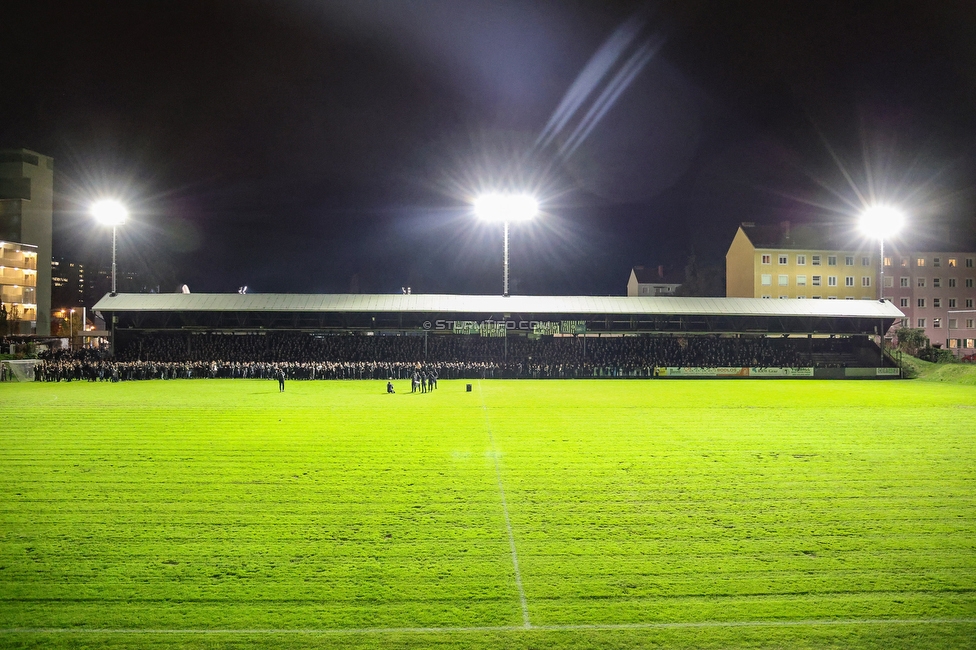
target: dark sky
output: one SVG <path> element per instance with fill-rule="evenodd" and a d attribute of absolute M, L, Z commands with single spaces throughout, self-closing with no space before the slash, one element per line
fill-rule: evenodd
<path fill-rule="evenodd" d="M 632 264 L 683 265 L 692 250 L 704 262 L 720 264 L 739 221 L 850 221 L 866 200 L 894 201 L 908 210 L 914 229 L 906 239 L 934 228 L 958 241 L 972 238 L 976 211 L 976 2 L 825 1 L 521 2 L 505 0 L 191 1 L 32 1 L 5 8 L 0 26 L 0 147 L 27 147 L 56 158 L 55 255 L 108 265 L 109 238 L 85 213 L 93 197 L 122 197 L 134 214 L 120 233 L 120 265 L 167 292 L 186 282 L 193 291 L 233 291 L 245 283 L 255 292 L 393 292 L 408 284 L 417 292 L 499 293 L 501 281 L 501 227 L 475 222 L 468 202 L 480 189 L 526 187 L 540 196 L 544 216 L 532 224 L 512 226 L 513 293 L 622 294 Z M 561 104 L 571 107 L 564 125 L 552 120 Z M 579 92 L 593 78 L 592 93 Z"/>

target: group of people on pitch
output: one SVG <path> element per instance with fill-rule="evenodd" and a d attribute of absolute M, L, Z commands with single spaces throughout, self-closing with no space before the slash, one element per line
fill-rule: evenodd
<path fill-rule="evenodd" d="M 418 392 L 425 393 L 429 391 L 433 391 L 437 385 L 437 374 L 435 370 L 431 369 L 416 369 L 413 373 L 411 379 L 411 392 L 414 393 Z"/>

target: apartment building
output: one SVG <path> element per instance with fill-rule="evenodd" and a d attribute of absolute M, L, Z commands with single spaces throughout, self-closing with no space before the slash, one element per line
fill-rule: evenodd
<path fill-rule="evenodd" d="M 4 254 L 13 256 L 5 267 L 12 267 L 13 259 L 19 259 L 29 252 L 32 259 L 30 269 L 34 282 L 31 301 L 18 303 L 18 312 L 25 313 L 24 303 L 33 305 L 30 309 L 32 316 L 29 320 L 21 319 L 21 329 L 24 322 L 30 323 L 30 333 L 50 335 L 52 233 L 53 229 L 53 192 L 54 162 L 52 158 L 26 149 L 0 149 L 0 240 L 20 246 L 17 250 L 8 247 Z"/>
<path fill-rule="evenodd" d="M 726 256 L 727 274 L 727 297 L 742 297 L 817 299 L 876 299 L 881 295 L 877 286 L 879 271 L 879 250 L 875 242 L 863 242 L 855 232 L 834 233 L 829 227 L 791 229 L 790 224 L 785 222 L 775 226 L 744 224 L 739 228 Z M 922 328 L 932 344 L 955 350 L 959 356 L 976 354 L 976 252 L 912 251 L 910 245 L 888 246 L 884 259 L 884 296 L 906 315 L 894 327 Z M 862 245 L 845 247 L 843 242 L 854 242 Z"/>
<path fill-rule="evenodd" d="M 891 255 L 885 255 L 885 296 L 906 315 L 897 326 L 923 329 L 931 342 L 965 355 L 976 353 L 976 252 L 914 252 L 896 251 Z"/>
<path fill-rule="evenodd" d="M 746 223 L 739 227 L 726 256 L 727 286 L 726 293 L 727 297 L 749 297 L 775 299 L 877 299 L 878 251 L 867 246 L 841 249 L 829 248 L 825 239 L 816 240 L 815 234 L 808 231 L 793 233 L 788 222 L 775 226 L 756 226 Z"/>
<path fill-rule="evenodd" d="M 666 271 L 663 265 L 655 267 L 634 266 L 627 285 L 627 296 L 634 297 L 674 296 L 683 281 L 683 271 Z"/>
<path fill-rule="evenodd" d="M 0 300 L 7 313 L 7 332 L 11 334 L 32 334 L 36 326 L 38 310 L 37 299 L 37 262 L 38 256 L 37 247 L 13 242 L 0 241 Z"/>

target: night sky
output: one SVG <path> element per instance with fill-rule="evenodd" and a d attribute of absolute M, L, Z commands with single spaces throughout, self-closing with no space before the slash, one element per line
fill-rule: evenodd
<path fill-rule="evenodd" d="M 144 284 L 169 292 L 186 282 L 194 292 L 228 292 L 247 284 L 252 292 L 397 292 L 408 284 L 416 292 L 498 293 L 501 289 L 501 226 L 476 222 L 469 203 L 480 190 L 527 188 L 540 198 L 544 215 L 534 223 L 512 226 L 512 293 L 623 295 L 631 265 L 683 266 L 692 252 L 703 264 L 722 264 L 739 221 L 850 223 L 866 200 L 903 205 L 913 224 L 906 241 L 934 231 L 972 249 L 976 219 L 976 2 L 757 2 L 520 2 L 504 0 L 170 1 L 29 1 L 5 7 L 0 25 L 0 147 L 26 147 L 56 158 L 55 256 L 108 266 L 110 236 L 85 214 L 92 198 L 111 195 L 127 202 L 133 217 L 120 232 L 119 270 L 135 270 Z"/>

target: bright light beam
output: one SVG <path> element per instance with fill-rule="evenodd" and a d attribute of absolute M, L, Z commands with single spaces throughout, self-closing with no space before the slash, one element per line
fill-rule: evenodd
<path fill-rule="evenodd" d="M 522 194 L 506 194 L 492 193 L 477 197 L 474 202 L 474 213 L 481 219 L 492 221 L 525 221 L 530 220 L 538 214 L 538 202 L 533 197 Z"/>
<path fill-rule="evenodd" d="M 98 201 L 92 205 L 91 214 L 100 222 L 106 225 L 116 226 L 124 224 L 128 214 L 127 210 L 120 202 L 113 200 L 107 199 Z"/>
<path fill-rule="evenodd" d="M 860 230 L 868 237 L 882 240 L 890 237 L 898 233 L 904 225 L 905 219 L 903 212 L 893 206 L 883 205 L 874 205 L 863 211 L 859 221 Z"/>

